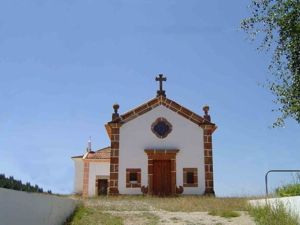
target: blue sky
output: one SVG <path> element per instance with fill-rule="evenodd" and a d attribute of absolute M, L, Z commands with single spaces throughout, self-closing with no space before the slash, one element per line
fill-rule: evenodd
<path fill-rule="evenodd" d="M 271 110 L 277 107 L 272 103 L 273 97 L 268 90 L 258 84 L 265 81 L 268 76 L 267 66 L 270 60 L 270 55 L 256 51 L 257 45 L 249 41 L 239 27 L 240 20 L 249 14 L 247 7 L 250 0 L 237 1 L 170 1 L 111 0 L 103 1 L 73 1 L 69 0 L 49 1 L 30 0 L 26 1 L 0 1 L 0 172 L 41 186 L 59 193 L 68 193 L 72 192 L 73 176 L 73 162 L 69 157 L 84 153 L 87 143 L 88 137 L 92 135 L 92 143 L 94 150 L 110 144 L 103 125 L 111 118 L 112 106 L 116 102 L 120 104 L 120 112 L 124 112 L 154 97 L 158 86 L 154 80 L 157 73 L 164 73 L 168 79 L 165 88 L 168 97 L 202 115 L 202 105 L 209 104 L 212 120 L 219 126 L 214 135 L 215 192 L 221 196 L 233 196 L 260 194 L 264 193 L 264 173 L 269 169 L 299 169 L 300 126 L 293 121 L 288 121 L 285 128 L 273 129 L 269 127 L 278 115 Z M 271 175 L 271 186 L 275 187 L 291 178 L 287 175 Z"/>

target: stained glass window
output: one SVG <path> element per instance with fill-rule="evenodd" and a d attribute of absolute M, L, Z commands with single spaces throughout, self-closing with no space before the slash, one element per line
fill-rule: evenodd
<path fill-rule="evenodd" d="M 159 117 L 152 125 L 152 131 L 157 137 L 161 138 L 165 138 L 172 130 L 172 126 L 165 118 Z"/>

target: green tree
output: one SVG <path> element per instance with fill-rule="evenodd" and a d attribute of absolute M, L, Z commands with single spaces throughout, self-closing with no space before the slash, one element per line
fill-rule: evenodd
<path fill-rule="evenodd" d="M 242 20 L 241 25 L 242 29 L 246 31 L 252 40 L 258 37 L 258 36 L 262 38 L 261 45 L 257 48 L 271 51 L 273 56 L 269 66 L 269 68 L 273 74 L 272 78 L 268 79 L 267 86 L 275 95 L 275 102 L 279 105 L 276 111 L 280 111 L 280 116 L 273 125 L 276 126 L 283 126 L 286 118 L 294 118 L 300 125 L 300 0 L 253 0 L 250 6 L 251 12 L 251 17 Z"/>
<path fill-rule="evenodd" d="M 23 184 L 21 180 L 17 180 L 12 176 L 11 176 L 7 178 L 4 174 L 0 174 L 0 187 L 17 190 L 29 192 L 35 192 L 44 193 L 43 188 L 41 188 L 37 185 L 32 185 L 28 182 L 25 183 L 27 184 Z M 52 194 L 52 193 L 49 189 L 47 192 L 48 194 Z"/>

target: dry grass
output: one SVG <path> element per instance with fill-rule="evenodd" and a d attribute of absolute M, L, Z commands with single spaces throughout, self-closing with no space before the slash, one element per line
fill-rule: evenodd
<path fill-rule="evenodd" d="M 93 208 L 81 206 L 79 206 L 75 211 L 71 218 L 64 224 L 67 225 L 97 225 L 101 224 L 110 225 L 122 225 L 124 220 L 120 217 L 112 215 L 108 213 L 104 213 Z"/>
<path fill-rule="evenodd" d="M 85 201 L 86 206 L 95 206 L 101 210 L 124 211 L 141 211 L 164 210 L 174 212 L 178 211 L 185 212 L 205 212 L 214 210 L 219 211 L 225 209 L 229 211 L 247 211 L 247 198 L 220 198 L 197 196 L 171 197 L 167 198 L 163 198 L 147 196 L 117 196 L 115 197 L 99 197 L 90 199 Z"/>
<path fill-rule="evenodd" d="M 115 213 L 102 211 L 97 208 L 90 207 L 86 207 L 82 205 L 77 208 L 73 214 L 64 225 L 102 225 L 100 224 L 107 225 L 115 225 L 132 224 L 155 225 L 159 223 L 159 217 L 154 214 L 149 212 L 133 213 L 126 213 L 118 214 L 118 212 Z"/>
<path fill-rule="evenodd" d="M 300 224 L 298 215 L 297 215 L 290 211 L 286 209 L 282 203 L 278 202 L 274 206 L 266 205 L 264 206 L 250 207 L 249 210 L 250 215 L 254 217 L 256 224 L 261 225 L 266 225 L 264 224 L 273 225 L 298 225 Z"/>
<path fill-rule="evenodd" d="M 248 207 L 246 198 L 220 198 L 197 196 L 186 196 L 162 198 L 147 196 L 127 196 L 122 195 L 118 196 L 114 196 L 98 197 L 86 199 L 82 199 L 83 206 L 75 213 L 73 219 L 65 225 L 71 225 L 116 224 L 123 224 L 127 225 L 132 224 L 146 224 L 150 225 L 178 223 L 193 224 L 200 219 L 211 221 L 215 224 L 218 222 L 224 222 L 219 219 L 206 213 L 207 212 L 217 212 L 213 215 L 222 216 L 226 218 L 231 218 L 238 215 L 231 213 L 237 211 L 247 211 Z M 199 215 L 193 214 L 191 217 L 191 212 L 199 213 Z"/>
<path fill-rule="evenodd" d="M 210 215 L 214 216 L 218 216 L 226 218 L 240 217 L 238 216 L 242 215 L 238 212 L 224 209 L 222 210 L 213 210 L 208 213 Z"/>

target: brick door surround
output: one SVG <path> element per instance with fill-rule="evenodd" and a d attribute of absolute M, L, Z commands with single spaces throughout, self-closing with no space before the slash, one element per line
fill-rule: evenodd
<path fill-rule="evenodd" d="M 144 150 L 148 157 L 148 194 L 152 195 L 153 193 L 153 160 L 171 160 L 171 193 L 172 195 L 176 195 L 176 154 L 180 151 L 177 149 L 146 149 Z"/>

